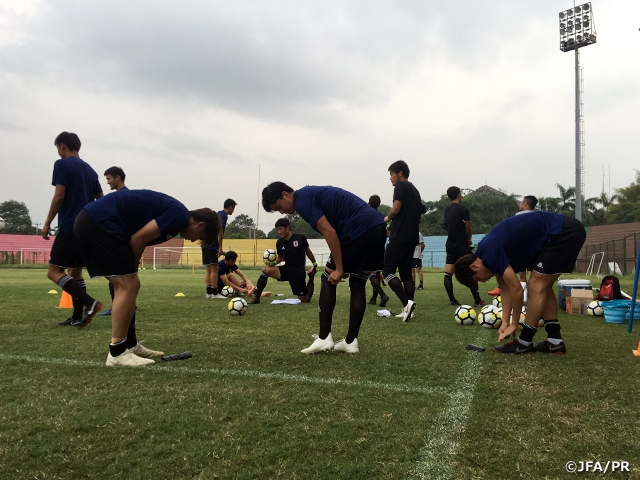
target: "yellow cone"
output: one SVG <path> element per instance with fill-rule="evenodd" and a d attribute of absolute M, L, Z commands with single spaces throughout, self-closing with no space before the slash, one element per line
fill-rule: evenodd
<path fill-rule="evenodd" d="M 55 289 L 53 289 L 47 292 L 50 294 L 56 294 L 58 293 Z"/>
<path fill-rule="evenodd" d="M 180 292 L 179 292 L 174 296 L 179 297 L 184 297 L 185 295 L 184 293 Z"/>

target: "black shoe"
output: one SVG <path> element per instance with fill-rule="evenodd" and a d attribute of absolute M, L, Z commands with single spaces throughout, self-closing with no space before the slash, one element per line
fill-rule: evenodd
<path fill-rule="evenodd" d="M 482 301 L 474 303 L 474 307 L 483 307 L 487 305 L 486 302 Z"/>
<path fill-rule="evenodd" d="M 534 347 L 537 352 L 546 353 L 562 354 L 566 353 L 566 347 L 563 341 L 557 345 L 553 344 L 546 340 L 537 344 Z"/>
<path fill-rule="evenodd" d="M 72 325 L 76 325 L 81 328 L 85 326 L 90 323 L 94 315 L 99 312 L 102 307 L 102 303 L 98 300 L 94 300 L 90 306 L 85 308 L 84 316 L 82 318 L 77 324 L 75 323 Z"/>
<path fill-rule="evenodd" d="M 387 302 L 389 301 L 390 297 L 387 295 L 385 295 L 385 296 L 381 298 L 379 306 L 383 308 L 385 307 Z"/>
<path fill-rule="evenodd" d="M 369 302 L 367 302 L 371 305 L 376 305 L 377 303 L 376 299 L 375 298 L 371 298 Z"/>
<path fill-rule="evenodd" d="M 456 300 L 452 301 L 450 301 L 449 304 L 451 306 L 460 306 L 461 304 Z"/>
<path fill-rule="evenodd" d="M 58 325 L 61 326 L 71 326 L 76 324 L 73 322 L 79 322 L 79 320 L 75 320 L 71 317 L 68 318 L 68 319 L 62 322 L 58 322 Z"/>
<path fill-rule="evenodd" d="M 523 345 L 516 339 L 506 344 L 500 345 L 493 347 L 494 350 L 501 353 L 508 353 L 519 354 L 532 353 L 536 352 L 536 348 L 533 344 L 526 346 Z"/>
<path fill-rule="evenodd" d="M 420 284 L 417 288 L 417 290 L 424 290 L 424 288 L 422 284 Z"/>
<path fill-rule="evenodd" d="M 259 297 L 255 297 L 250 301 L 247 303 L 252 304 L 258 304 L 260 303 L 260 299 Z"/>

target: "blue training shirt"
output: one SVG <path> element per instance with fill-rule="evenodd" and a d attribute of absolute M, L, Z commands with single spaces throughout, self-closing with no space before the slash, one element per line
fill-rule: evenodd
<path fill-rule="evenodd" d="M 549 242 L 552 235 L 561 234 L 564 220 L 564 215 L 548 212 L 534 211 L 529 214 L 510 217 L 504 220 L 494 227 L 479 243 L 475 254 L 481 259 L 485 267 L 497 274 L 503 275 L 509 264 L 517 272 L 533 268 L 535 260 L 545 244 Z"/>
<path fill-rule="evenodd" d="M 74 156 L 57 160 L 54 164 L 52 182 L 52 186 L 61 185 L 65 187 L 65 195 L 61 206 L 58 212 L 58 233 L 73 233 L 73 226 L 76 216 L 87 204 L 91 203 L 102 190 L 97 174 L 93 168 L 81 159 Z"/>
<path fill-rule="evenodd" d="M 106 222 L 107 227 L 121 233 L 129 239 L 138 231 L 153 219 L 157 223 L 161 233 L 159 237 L 148 243 L 150 245 L 161 243 L 177 235 L 189 225 L 190 212 L 183 204 L 174 198 L 162 193 L 149 190 L 128 190 L 122 189 L 118 191 L 103 197 L 85 207 L 92 219 L 97 223 Z"/>
<path fill-rule="evenodd" d="M 335 230 L 340 240 L 355 239 L 374 227 L 385 223 L 378 212 L 361 199 L 352 193 L 337 187 L 329 186 L 307 186 L 294 191 L 294 206 L 297 213 L 317 231 L 316 223 L 324 215 Z"/>

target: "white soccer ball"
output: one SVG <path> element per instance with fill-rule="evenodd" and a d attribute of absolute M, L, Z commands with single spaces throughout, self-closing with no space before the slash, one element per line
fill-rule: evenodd
<path fill-rule="evenodd" d="M 244 299 L 239 297 L 234 297 L 236 298 L 231 299 L 228 305 L 228 309 L 231 315 L 238 316 L 246 314 L 247 303 Z"/>
<path fill-rule="evenodd" d="M 475 321 L 477 317 L 476 311 L 472 307 L 468 305 L 462 305 L 456 308 L 454 317 L 456 322 L 460 325 L 472 325 Z"/>
<path fill-rule="evenodd" d="M 495 307 L 499 308 L 503 305 L 502 304 L 501 296 L 496 296 L 493 300 L 493 302 L 492 302 Z"/>
<path fill-rule="evenodd" d="M 221 294 L 226 297 L 231 297 L 236 294 L 236 290 L 233 287 L 226 285 L 221 289 Z"/>
<path fill-rule="evenodd" d="M 277 255 L 274 249 L 266 249 L 263 254 L 263 260 L 266 266 L 274 266 L 276 265 Z"/>
<path fill-rule="evenodd" d="M 603 316 L 604 314 L 604 310 L 602 306 L 602 302 L 598 300 L 594 300 L 588 304 L 586 311 L 587 315 L 592 316 Z"/>
<path fill-rule="evenodd" d="M 501 319 L 496 315 L 497 311 L 497 307 L 490 305 L 485 305 L 481 310 L 477 318 L 479 323 L 482 327 L 492 329 L 500 327 L 501 323 Z"/>
<path fill-rule="evenodd" d="M 0 216 L 0 232 L 2 232 L 6 227 L 6 222 Z"/>

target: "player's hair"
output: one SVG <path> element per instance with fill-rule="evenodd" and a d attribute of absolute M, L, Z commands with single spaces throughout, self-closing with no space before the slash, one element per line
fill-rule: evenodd
<path fill-rule="evenodd" d="M 399 174 L 397 173 L 402 172 L 405 178 L 409 178 L 410 172 L 409 168 L 406 162 L 402 160 L 397 160 L 397 161 L 391 164 L 388 169 L 389 172 Z"/>
<path fill-rule="evenodd" d="M 121 181 L 124 182 L 125 180 L 125 173 L 121 167 L 114 166 L 109 168 L 104 172 L 104 176 L 111 175 L 114 179 L 116 176 L 120 176 Z"/>
<path fill-rule="evenodd" d="M 380 207 L 381 201 L 380 197 L 378 195 L 374 194 L 375 195 L 370 196 L 368 203 L 370 206 L 376 210 Z"/>
<path fill-rule="evenodd" d="M 280 181 L 276 181 L 271 183 L 264 188 L 262 192 L 262 207 L 268 212 L 272 212 L 271 207 L 277 200 L 282 199 L 282 192 L 285 191 L 289 193 L 293 192 L 294 190 L 286 184 Z"/>
<path fill-rule="evenodd" d="M 473 278 L 474 272 L 470 266 L 478 257 L 474 254 L 466 254 L 458 259 L 455 263 L 455 275 L 457 280 L 462 284 L 470 288 L 477 283 Z"/>
<path fill-rule="evenodd" d="M 223 203 L 223 208 L 226 209 L 231 207 L 235 207 L 237 204 L 234 200 L 229 198 L 230 199 L 225 200 L 224 205 Z"/>
<path fill-rule="evenodd" d="M 54 145 L 58 146 L 62 144 L 66 145 L 70 151 L 79 151 L 81 147 L 81 142 L 77 134 L 68 132 L 65 131 L 59 134 L 54 141 Z"/>
<path fill-rule="evenodd" d="M 281 218 L 276 221 L 275 226 L 276 228 L 281 227 L 289 227 L 290 229 L 290 223 L 289 219 L 285 218 Z"/>
<path fill-rule="evenodd" d="M 209 208 L 202 208 L 190 211 L 190 216 L 197 222 L 204 222 L 205 225 L 203 238 L 200 239 L 203 246 L 210 246 L 217 240 L 221 225 L 220 218 L 216 212 Z"/>
<path fill-rule="evenodd" d="M 460 188 L 456 186 L 452 186 L 447 189 L 447 195 L 450 200 L 455 200 L 461 192 Z"/>
<path fill-rule="evenodd" d="M 530 195 L 526 195 L 523 199 L 527 204 L 529 206 L 530 210 L 534 210 L 538 202 L 538 199 L 534 196 Z"/>
<path fill-rule="evenodd" d="M 230 260 L 235 260 L 238 258 L 238 254 L 234 251 L 230 251 L 232 250 L 225 252 L 225 260 L 229 261 Z"/>

